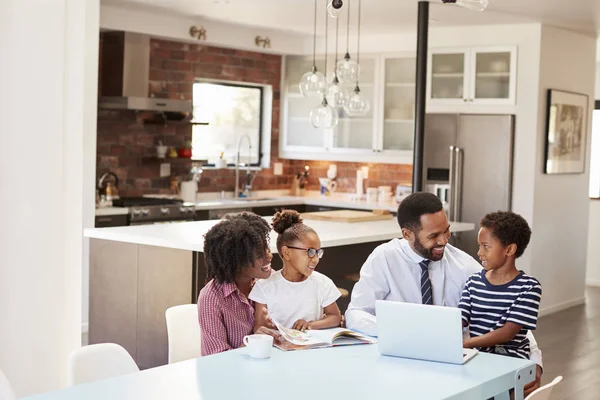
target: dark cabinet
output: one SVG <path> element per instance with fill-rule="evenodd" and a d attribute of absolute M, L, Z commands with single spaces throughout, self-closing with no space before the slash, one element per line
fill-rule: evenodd
<path fill-rule="evenodd" d="M 253 207 L 252 210 L 255 214 L 262 216 L 273 216 L 277 212 L 283 209 L 290 209 L 295 210 L 301 213 L 305 212 L 306 205 L 301 204 L 299 205 L 289 205 L 273 206 L 269 206 Z"/>

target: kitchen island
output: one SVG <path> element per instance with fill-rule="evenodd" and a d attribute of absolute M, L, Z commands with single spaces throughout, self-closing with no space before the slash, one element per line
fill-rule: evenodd
<path fill-rule="evenodd" d="M 199 292 L 205 282 L 205 272 L 203 256 L 204 235 L 218 220 L 205 221 L 90 229 L 85 230 L 84 235 L 91 238 L 89 337 L 89 343 L 115 342 L 126 348 L 142 369 L 167 364 L 167 338 L 164 311 L 174 305 L 195 303 Z M 344 296 L 337 302 L 344 313 L 350 299 L 349 294 L 358 278 L 361 266 L 375 247 L 401 235 L 396 219 L 392 219 L 381 221 L 347 223 L 312 220 L 304 221 L 319 234 L 322 248 L 326 249 L 325 255 L 319 264 L 318 270 L 331 278 L 341 290 Z M 451 222 L 451 232 L 460 232 L 474 230 L 474 224 Z M 275 255 L 272 265 L 275 270 L 281 268 L 281 260 Z M 271 250 L 275 253 L 276 234 L 272 231 Z M 270 222 L 271 216 L 264 219 Z"/>

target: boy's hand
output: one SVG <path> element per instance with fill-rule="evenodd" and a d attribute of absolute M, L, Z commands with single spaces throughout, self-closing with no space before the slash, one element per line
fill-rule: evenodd
<path fill-rule="evenodd" d="M 292 328 L 298 330 L 302 331 L 306 331 L 309 327 L 309 322 L 305 320 L 301 319 L 297 321 L 296 321 L 293 326 Z"/>
<path fill-rule="evenodd" d="M 536 365 L 536 376 L 535 380 L 524 386 L 524 396 L 526 397 L 541 386 L 541 377 L 543 372 L 541 367 L 538 365 Z"/>

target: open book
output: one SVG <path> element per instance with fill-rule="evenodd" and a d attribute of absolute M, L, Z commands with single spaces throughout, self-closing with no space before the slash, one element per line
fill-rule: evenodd
<path fill-rule="evenodd" d="M 280 341 L 274 341 L 274 346 L 282 350 L 297 350 L 330 347 L 352 345 L 377 343 L 376 339 L 369 337 L 348 329 L 342 328 L 333 328 L 321 330 L 309 330 L 305 332 L 285 327 L 273 320 L 284 340 Z"/>

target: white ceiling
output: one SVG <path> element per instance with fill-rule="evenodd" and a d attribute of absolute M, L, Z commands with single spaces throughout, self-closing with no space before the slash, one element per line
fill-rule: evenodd
<path fill-rule="evenodd" d="M 483 12 L 475 12 L 453 5 L 444 5 L 438 0 L 431 0 L 430 19 L 437 26 L 504 24 L 542 22 L 583 32 L 595 33 L 600 31 L 600 0 L 490 0 L 490 6 Z M 306 34 L 312 34 L 313 0 L 102 0 L 102 4 L 110 4 L 157 9 L 164 12 L 188 16 L 199 16 L 215 20 L 244 25 L 262 27 Z M 364 0 L 362 4 L 362 29 L 364 34 L 383 34 L 415 30 L 418 0 Z M 318 0 L 321 14 L 319 16 L 322 21 L 326 0 Z M 358 0 L 351 0 L 354 18 Z M 340 25 L 343 33 L 345 23 Z M 348 4 L 346 0 L 344 7 Z"/>

